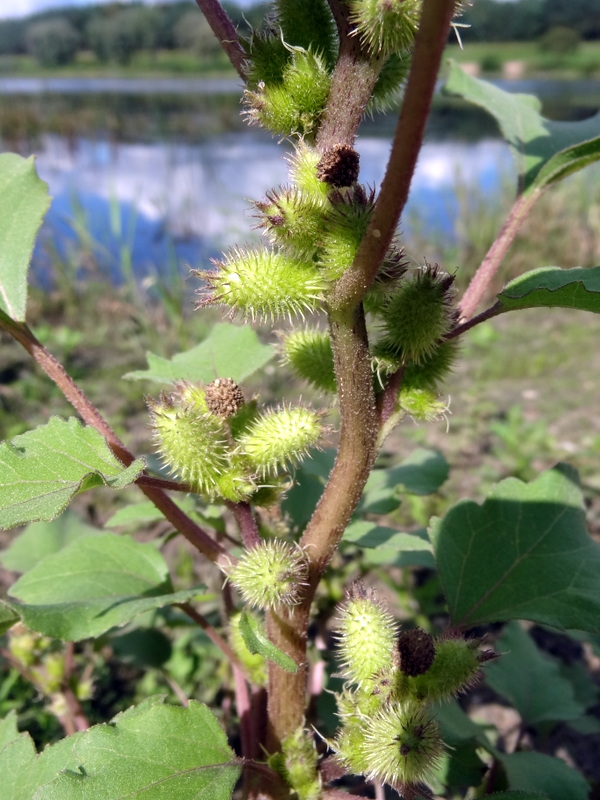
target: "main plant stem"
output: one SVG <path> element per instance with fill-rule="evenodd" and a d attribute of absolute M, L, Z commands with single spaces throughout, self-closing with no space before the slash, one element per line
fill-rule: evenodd
<path fill-rule="evenodd" d="M 374 462 L 379 427 L 376 412 L 367 333 L 361 300 L 377 272 L 394 233 L 406 200 L 434 90 L 442 53 L 455 7 L 455 0 L 424 0 L 420 27 L 416 40 L 413 62 L 388 168 L 369 228 L 352 267 L 338 282 L 331 294 L 329 320 L 340 406 L 340 441 L 336 460 L 324 492 L 300 542 L 309 562 L 309 584 L 301 604 L 291 609 L 267 614 L 267 631 L 272 642 L 293 658 L 300 668 L 293 675 L 270 663 L 268 708 L 269 724 L 267 746 L 270 751 L 279 749 L 282 740 L 303 725 L 306 707 L 307 635 L 311 603 L 320 580 L 357 505 Z M 351 144 L 381 65 L 365 58 L 358 45 L 345 35 L 342 5 L 332 1 L 340 34 L 340 58 L 334 74 L 328 104 L 316 142 L 321 151 L 339 143 Z"/>

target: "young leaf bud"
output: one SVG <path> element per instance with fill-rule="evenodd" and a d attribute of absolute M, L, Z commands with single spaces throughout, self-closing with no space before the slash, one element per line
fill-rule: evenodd
<path fill-rule="evenodd" d="M 346 600 L 340 609 L 337 635 L 339 646 L 342 674 L 348 680 L 356 684 L 362 689 L 369 690 L 374 687 L 380 674 L 391 670 L 393 666 L 393 653 L 396 635 L 396 625 L 395 620 L 374 591 L 358 583 L 349 590 Z"/>
<path fill-rule="evenodd" d="M 413 362 L 419 364 L 434 353 L 441 339 L 451 330 L 454 320 L 454 314 L 451 305 L 450 289 L 454 277 L 447 275 L 441 275 L 436 267 L 426 266 L 412 278 L 401 281 L 395 294 L 390 297 L 386 308 L 383 314 L 385 323 L 386 341 L 395 348 L 405 363 Z"/>
<path fill-rule="evenodd" d="M 238 311 L 254 319 L 258 317 L 269 320 L 286 317 L 314 310 L 320 303 L 325 283 L 315 266 L 300 259 L 291 257 L 280 251 L 254 248 L 242 249 L 235 248 L 226 254 L 224 260 L 214 263 L 218 270 L 210 272 L 196 270 L 192 271 L 205 281 L 208 286 L 198 291 L 203 297 L 197 307 L 218 303 L 229 305 L 233 312 Z"/>
<path fill-rule="evenodd" d="M 362 750 L 367 767 L 364 773 L 368 779 L 378 781 L 396 787 L 428 780 L 437 765 L 443 750 L 443 745 L 436 723 L 421 705 L 409 702 L 390 705 L 382 709 L 374 716 L 370 718 L 365 726 Z"/>
<path fill-rule="evenodd" d="M 227 572 L 227 576 L 240 592 L 244 600 L 251 605 L 263 609 L 269 609 L 297 604 L 300 599 L 302 588 L 306 584 L 308 573 L 308 565 L 303 552 L 300 548 L 282 540 L 274 539 L 261 544 L 245 552 L 233 567 Z"/>
<path fill-rule="evenodd" d="M 421 7 L 421 0 L 351 0 L 350 4 L 351 14 L 351 20 L 354 24 L 357 33 L 363 43 L 373 55 L 387 55 L 409 49 L 412 45 L 418 26 Z"/>
<path fill-rule="evenodd" d="M 284 407 L 276 411 L 266 413 L 257 418 L 242 435 L 239 440 L 240 451 L 245 455 L 259 476 L 264 478 L 276 474 L 278 469 L 301 461 L 316 444 L 322 432 L 321 417 L 319 413 L 303 407 Z"/>
<path fill-rule="evenodd" d="M 230 617 L 230 629 L 229 640 L 232 648 L 235 654 L 246 669 L 251 680 L 259 686 L 266 686 L 268 674 L 266 659 L 258 653 L 253 654 L 248 649 L 241 634 L 239 627 L 239 623 L 241 616 L 241 611 Z"/>
<path fill-rule="evenodd" d="M 284 363 L 289 363 L 295 372 L 317 389 L 335 394 L 337 388 L 334 370 L 333 356 L 330 337 L 328 332 L 314 329 L 297 330 L 282 339 L 282 350 L 284 358 Z"/>
<path fill-rule="evenodd" d="M 335 188 L 349 187 L 358 180 L 360 156 L 350 145 L 337 144 L 327 150 L 320 159 L 317 165 L 317 175 L 318 179 Z"/>
<path fill-rule="evenodd" d="M 208 410 L 215 415 L 224 418 L 228 418 L 235 415 L 245 403 L 244 395 L 237 383 L 230 378 L 217 378 L 206 386 L 205 393 L 205 400 Z"/>
<path fill-rule="evenodd" d="M 406 684 L 409 692 L 419 700 L 428 701 L 444 700 L 465 690 L 475 683 L 480 678 L 480 666 L 482 662 L 478 649 L 478 643 L 460 638 L 446 638 L 435 642 L 435 657 L 432 665 L 425 673 L 408 679 Z"/>
<path fill-rule="evenodd" d="M 397 401 L 398 408 L 410 415 L 416 422 L 431 422 L 436 421 L 443 417 L 449 410 L 449 406 L 438 398 L 436 393 L 427 389 L 406 389 L 402 388 Z"/>
<path fill-rule="evenodd" d="M 318 756 L 314 740 L 314 735 L 301 727 L 282 740 L 282 752 L 275 754 L 269 758 L 269 766 L 274 769 L 282 776 L 299 800 L 317 800 L 321 795 L 321 784 L 317 770 Z"/>
<path fill-rule="evenodd" d="M 400 656 L 400 663 L 399 668 L 404 675 L 414 677 L 426 673 L 432 665 L 435 657 L 435 649 L 432 635 L 419 628 L 400 632 L 397 642 L 398 651 Z"/>

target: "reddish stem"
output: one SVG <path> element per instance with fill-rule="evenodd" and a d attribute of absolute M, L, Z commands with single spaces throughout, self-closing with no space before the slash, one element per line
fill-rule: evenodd
<path fill-rule="evenodd" d="M 217 0 L 195 0 L 197 5 L 204 15 L 212 30 L 240 77 L 245 81 L 245 68 L 246 54 L 240 43 L 238 35 L 233 23 L 221 5 Z"/>

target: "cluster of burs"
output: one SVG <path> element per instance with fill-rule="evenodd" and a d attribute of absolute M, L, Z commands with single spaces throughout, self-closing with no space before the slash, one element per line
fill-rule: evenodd
<path fill-rule="evenodd" d="M 461 693 L 478 679 L 481 665 L 497 655 L 491 651 L 479 651 L 479 641 L 449 636 L 434 640 L 430 634 L 419 628 L 399 632 L 395 620 L 373 591 L 359 583 L 352 587 L 340 611 L 338 627 L 340 672 L 346 682 L 343 691 L 336 697 L 342 726 L 331 746 L 338 762 L 349 773 L 362 774 L 370 779 L 393 786 L 407 798 L 417 784 L 430 778 L 435 771 L 444 748 L 435 718 L 435 704 Z"/>
<path fill-rule="evenodd" d="M 220 304 L 246 318 L 272 322 L 300 317 L 300 324 L 280 335 L 281 360 L 323 394 L 337 392 L 330 335 L 318 323 L 318 311 L 336 312 L 334 286 L 352 264 L 370 220 L 374 204 L 373 191 L 358 184 L 359 156 L 351 146 L 337 143 L 322 151 L 316 136 L 323 115 L 339 47 L 336 29 L 327 0 L 279 0 L 266 28 L 251 35 L 244 43 L 247 53 L 246 114 L 250 120 L 293 142 L 289 184 L 273 190 L 254 207 L 268 244 L 233 247 L 207 271 L 194 271 L 202 280 L 199 305 Z M 304 456 L 317 443 L 322 432 L 322 416 L 311 409 L 287 406 L 260 414 L 255 402 L 248 403 L 222 378 L 215 388 L 181 384 L 150 405 L 159 450 L 174 473 L 208 498 L 264 504 L 275 501 L 287 484 L 281 473 Z M 402 369 L 402 387 L 397 400 L 397 418 L 407 413 L 417 420 L 437 418 L 445 409 L 436 388 L 454 361 L 456 342 L 444 339 L 457 320 L 452 303 L 452 277 L 429 265 L 409 269 L 398 237 L 391 243 L 378 274 L 363 301 L 369 327 L 374 387 L 377 393 L 384 389 L 388 376 Z M 351 0 L 346 3 L 353 32 L 378 76 L 373 88 L 373 107 L 384 104 L 400 89 L 406 74 L 420 9 L 420 0 Z M 232 391 L 232 403 L 221 405 L 211 397 Z M 307 324 L 306 315 L 317 322 Z"/>

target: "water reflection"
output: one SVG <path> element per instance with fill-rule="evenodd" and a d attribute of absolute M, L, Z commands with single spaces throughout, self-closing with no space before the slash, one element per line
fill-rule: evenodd
<path fill-rule="evenodd" d="M 69 261 L 79 246 L 86 245 L 95 262 L 114 279 L 131 255 L 133 270 L 139 277 L 153 271 L 187 270 L 186 264 L 204 265 L 230 243 L 257 239 L 247 198 L 261 199 L 267 189 L 287 181 L 287 167 L 277 143 L 264 132 L 245 128 L 240 119 L 240 88 L 235 80 L 224 85 L 222 81 L 89 79 L 50 79 L 39 85 L 38 79 L 0 79 L 0 122 L 5 148 L 38 153 L 38 169 L 54 197 L 34 258 L 38 274 L 50 274 L 53 259 Z M 412 220 L 418 219 L 421 233 L 434 230 L 452 237 L 457 213 L 456 186 L 473 186 L 477 194 L 495 193 L 514 171 L 507 147 L 498 139 L 494 121 L 478 109 L 469 110 L 454 99 L 438 101 L 428 124 L 427 140 L 420 157 L 402 227 L 408 233 Z M 365 121 L 357 144 L 361 157 L 361 182 L 377 188 L 383 176 L 395 120 L 391 115 Z M 565 110 L 564 100 L 585 96 L 587 108 L 592 96 L 600 106 L 598 82 L 594 91 L 577 83 L 564 85 L 540 81 L 512 83 L 510 89 L 541 93 L 544 104 L 562 104 L 562 117 L 581 116 L 581 108 Z M 198 91 L 189 93 L 191 83 Z"/>
<path fill-rule="evenodd" d="M 232 243 L 258 238 L 248 199 L 260 199 L 268 189 L 287 181 L 287 165 L 275 141 L 255 133 L 233 133 L 198 144 L 122 144 L 116 147 L 105 141 L 81 141 L 75 151 L 63 137 L 47 136 L 37 161 L 39 175 L 48 182 L 54 201 L 45 224 L 36 258 L 48 268 L 47 260 L 43 261 L 49 238 L 62 258 L 68 258 L 69 248 L 84 229 L 95 243 L 95 256 L 114 279 L 122 245 L 132 246 L 134 270 L 139 276 L 154 268 L 161 272 L 175 255 L 179 262 L 200 265 Z M 425 229 L 435 227 L 452 235 L 457 209 L 455 190 L 457 181 L 494 193 L 513 164 L 504 143 L 487 139 L 476 144 L 437 142 L 425 144 L 419 160 L 405 218 L 418 215 Z M 375 188 L 380 184 L 389 152 L 389 142 L 386 138 L 362 137 L 357 145 L 361 156 L 361 181 Z"/>

